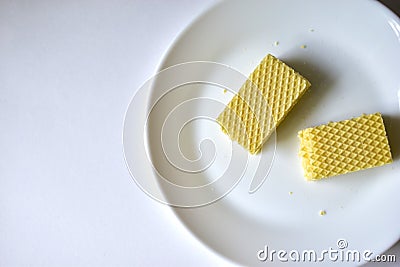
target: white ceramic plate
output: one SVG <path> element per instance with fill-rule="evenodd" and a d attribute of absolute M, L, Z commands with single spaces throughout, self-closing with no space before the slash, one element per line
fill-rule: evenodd
<path fill-rule="evenodd" d="M 212 204 L 197 208 L 174 208 L 177 215 L 192 233 L 211 249 L 238 264 L 249 265 L 266 264 L 258 259 L 258 252 L 263 249 L 292 251 L 315 250 L 317 255 L 330 248 L 340 251 L 357 250 L 361 253 L 367 250 L 375 255 L 383 252 L 400 238 L 400 211 L 397 206 L 400 201 L 399 159 L 400 155 L 400 23 L 396 16 L 378 2 L 372 1 L 269 0 L 252 2 L 230 1 L 219 3 L 193 22 L 174 43 L 167 53 L 160 68 L 164 69 L 179 63 L 202 60 L 224 63 L 247 76 L 267 53 L 272 53 L 300 72 L 312 82 L 312 88 L 300 101 L 277 130 L 277 149 L 271 170 L 264 184 L 253 194 L 248 193 L 251 175 L 247 174 L 227 196 Z M 303 177 L 300 161 L 297 155 L 299 146 L 297 132 L 304 128 L 375 112 L 382 112 L 394 158 L 394 164 L 316 182 L 306 182 Z M 226 151 L 217 151 L 230 148 L 230 142 L 217 127 L 199 123 L 182 134 L 181 150 L 195 160 L 198 156 L 198 145 L 206 135 L 217 138 L 216 154 L 230 154 Z M 135 131 L 128 121 L 125 125 L 125 152 L 134 156 L 133 144 L 128 145 Z M 165 157 L 156 149 L 150 132 L 148 142 L 153 161 Z M 362 261 L 331 260 L 325 255 L 324 264 L 360 265 Z M 210 108 L 201 101 L 191 103 L 192 110 L 204 110 Z M 212 92 L 212 98 L 220 97 L 221 102 L 226 103 L 232 95 Z M 212 182 L 215 177 L 206 173 L 196 179 Z M 196 89 L 197 97 L 210 97 L 209 92 Z M 131 170 L 140 158 L 130 160 L 127 156 L 128 166 Z M 275 260 L 267 259 L 268 265 L 282 264 L 275 254 Z M 167 103 L 157 111 L 163 115 L 171 105 Z M 159 123 L 159 119 L 150 120 L 148 126 Z M 131 105 L 126 115 L 137 112 Z M 325 216 L 319 216 L 320 209 L 327 211 Z M 173 194 L 161 188 L 163 195 Z M 338 239 L 340 245 L 347 244 L 346 248 L 338 248 Z M 294 263 L 287 254 L 288 261 L 290 266 Z M 160 93 L 153 91 L 151 97 Z M 299 264 L 309 265 L 307 261 Z"/>

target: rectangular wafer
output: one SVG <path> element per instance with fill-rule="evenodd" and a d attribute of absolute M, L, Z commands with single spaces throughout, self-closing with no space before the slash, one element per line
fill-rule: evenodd
<path fill-rule="evenodd" d="M 308 180 L 317 180 L 328 177 L 384 165 L 392 162 L 392 158 L 388 141 L 382 117 L 380 113 L 375 113 L 337 122 L 333 122 L 315 127 L 302 130 L 298 134 L 300 141 L 300 154 L 305 177 Z"/>
<path fill-rule="evenodd" d="M 274 130 L 283 120 L 299 99 L 311 85 L 309 81 L 283 62 L 273 56 L 268 54 L 255 69 L 240 89 L 217 119 L 223 130 L 232 140 L 236 141 L 251 153 L 256 154 Z"/>

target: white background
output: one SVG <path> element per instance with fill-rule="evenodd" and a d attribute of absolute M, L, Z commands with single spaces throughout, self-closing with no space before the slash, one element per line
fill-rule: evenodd
<path fill-rule="evenodd" d="M 229 263 L 215 254 L 194 238 L 174 216 L 169 208 L 150 199 L 133 182 L 125 166 L 122 150 L 122 126 L 125 111 L 134 92 L 154 74 L 163 55 L 176 36 L 199 14 L 210 6 L 214 1 L 83 1 L 0 1 L 0 266 L 225 266 Z M 400 261 L 400 243 L 387 253 L 394 253 Z"/>

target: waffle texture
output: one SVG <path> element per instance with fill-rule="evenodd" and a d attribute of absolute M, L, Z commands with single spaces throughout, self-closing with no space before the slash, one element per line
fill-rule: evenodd
<path fill-rule="evenodd" d="M 355 118 L 338 122 L 333 122 L 315 127 L 302 130 L 298 134 L 300 141 L 300 153 L 305 176 L 307 180 L 317 180 L 328 177 L 379 166 L 393 162 L 388 141 L 382 117 L 380 113 L 365 115 Z"/>
<path fill-rule="evenodd" d="M 268 54 L 250 75 L 248 80 L 244 83 L 240 89 L 217 119 L 222 128 L 223 132 L 229 135 L 232 140 L 236 141 L 245 148 L 252 154 L 259 152 L 262 146 L 275 129 L 283 120 L 299 99 L 311 85 L 309 81 L 283 62 L 273 56 Z"/>

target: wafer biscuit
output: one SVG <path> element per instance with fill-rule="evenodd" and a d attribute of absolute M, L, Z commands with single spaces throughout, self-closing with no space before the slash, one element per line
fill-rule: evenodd
<path fill-rule="evenodd" d="M 262 146 L 274 130 L 283 120 L 299 99 L 311 85 L 309 81 L 283 62 L 273 56 L 268 54 L 255 69 L 240 89 L 217 119 L 224 133 L 228 134 L 231 139 L 237 142 L 253 154 L 259 152 Z"/>
<path fill-rule="evenodd" d="M 388 141 L 382 117 L 380 113 L 365 115 L 355 118 L 338 122 L 333 122 L 312 128 L 308 128 L 303 130 L 298 133 L 300 140 L 300 152 L 305 178 L 308 180 L 317 180 L 328 177 L 384 165 L 392 162 L 392 158 Z"/>

